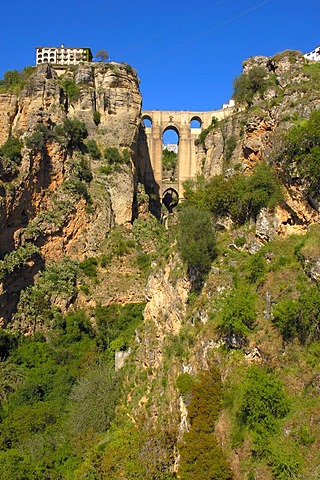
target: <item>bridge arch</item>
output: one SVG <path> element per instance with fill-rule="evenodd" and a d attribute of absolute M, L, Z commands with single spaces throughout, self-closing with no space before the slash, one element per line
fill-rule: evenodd
<path fill-rule="evenodd" d="M 228 116 L 233 112 L 233 108 L 201 112 L 191 111 L 173 111 L 151 110 L 142 112 L 142 119 L 150 122 L 149 126 L 145 129 L 150 157 L 154 178 L 159 187 L 160 196 L 168 188 L 170 187 L 176 190 L 181 198 L 183 198 L 183 184 L 185 180 L 194 178 L 197 174 L 201 172 L 201 151 L 195 146 L 195 142 L 202 130 L 208 127 L 211 124 L 213 116 L 220 120 Z M 163 181 L 163 167 L 162 163 L 163 147 L 163 134 L 170 129 L 175 131 L 178 135 L 178 156 L 177 177 L 171 185 Z"/>
<path fill-rule="evenodd" d="M 145 127 L 149 128 L 153 128 L 152 127 L 153 122 L 151 116 L 147 115 L 143 115 L 142 117 L 142 121 Z"/>
<path fill-rule="evenodd" d="M 196 115 L 190 119 L 190 128 L 201 128 L 203 121 L 200 116 Z"/>
<path fill-rule="evenodd" d="M 163 188 L 165 188 L 169 185 L 176 187 L 178 178 L 179 161 L 179 149 L 180 133 L 179 128 L 175 125 L 171 124 L 164 127 L 162 134 L 162 180 Z"/>

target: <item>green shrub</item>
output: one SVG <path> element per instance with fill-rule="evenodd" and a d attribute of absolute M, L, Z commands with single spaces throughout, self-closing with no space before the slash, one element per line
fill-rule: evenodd
<path fill-rule="evenodd" d="M 176 385 L 181 395 L 184 396 L 190 393 L 191 393 L 195 380 L 194 376 L 193 376 L 188 373 L 183 373 L 178 376 L 176 381 Z"/>
<path fill-rule="evenodd" d="M 202 373 L 194 384 L 191 390 L 191 399 L 188 410 L 191 425 L 189 432 L 185 433 L 182 441 L 179 447 L 180 456 L 179 477 L 182 480 L 201 480 L 204 478 L 222 480 L 232 480 L 233 476 L 229 467 L 222 449 L 217 440 L 214 433 L 215 425 L 222 406 L 222 384 L 219 372 L 216 367 L 211 367 L 211 369 Z"/>
<path fill-rule="evenodd" d="M 202 130 L 198 138 L 194 142 L 196 146 L 204 144 L 207 136 L 211 130 L 213 130 L 219 123 L 216 117 L 212 117 L 212 120 L 210 125 L 206 128 Z"/>
<path fill-rule="evenodd" d="M 266 68 L 259 66 L 253 66 L 247 73 L 243 73 L 239 76 L 235 78 L 233 85 L 234 91 L 233 97 L 236 102 L 241 103 L 245 102 L 251 105 L 255 94 L 259 93 L 261 94 L 268 83 L 268 78 L 269 74 Z"/>
<path fill-rule="evenodd" d="M 95 318 L 97 329 L 97 341 L 100 347 L 104 349 L 108 348 L 112 344 L 110 343 L 117 341 L 113 345 L 112 357 L 114 352 L 119 346 L 119 345 L 125 348 L 134 335 L 134 332 L 137 327 L 143 320 L 143 311 L 146 304 L 140 303 L 130 304 L 123 306 L 114 304 L 107 307 L 105 306 L 98 305 L 95 310 Z M 115 361 L 113 357 L 111 361 Z"/>
<path fill-rule="evenodd" d="M 91 257 L 84 260 L 85 261 L 79 263 L 79 268 L 83 271 L 85 275 L 91 278 L 95 278 L 97 277 L 97 273 L 98 259 L 93 257 Z"/>
<path fill-rule="evenodd" d="M 226 298 L 223 305 L 221 312 L 219 312 L 217 318 L 218 326 L 218 330 L 231 346 L 233 345 L 233 339 L 235 336 L 240 344 L 246 343 L 249 333 L 253 330 L 256 319 L 256 294 L 254 294 L 248 286 L 241 286 L 240 287 L 234 288 Z"/>
<path fill-rule="evenodd" d="M 247 267 L 249 271 L 248 275 L 248 279 L 251 283 L 255 283 L 259 282 L 260 283 L 264 281 L 265 276 L 267 272 L 267 263 L 264 255 L 257 253 L 253 255 L 252 255 L 247 263 Z"/>
<path fill-rule="evenodd" d="M 91 200 L 86 183 L 80 180 L 76 179 L 71 179 L 73 180 L 67 180 L 63 185 L 63 189 L 69 192 L 74 194 L 77 197 L 82 197 L 87 201 L 85 202 L 90 203 Z"/>
<path fill-rule="evenodd" d="M 122 157 L 121 155 L 116 147 L 107 147 L 104 152 L 104 157 L 107 161 L 109 164 L 113 164 L 122 163 Z"/>
<path fill-rule="evenodd" d="M 101 113 L 99 111 L 95 110 L 93 114 L 93 118 L 94 122 L 97 126 L 100 124 L 101 120 Z"/>
<path fill-rule="evenodd" d="M 286 416 L 289 411 L 289 403 L 281 382 L 274 373 L 270 373 L 261 367 L 251 366 L 248 370 L 243 385 L 243 392 L 240 401 L 238 413 L 238 419 L 241 425 L 245 425 L 257 436 L 256 440 L 262 439 L 276 432 L 278 428 L 278 421 Z"/>
<path fill-rule="evenodd" d="M 80 181 L 85 181 L 83 182 L 89 183 L 92 181 L 93 177 L 90 166 L 87 160 L 83 157 L 81 157 L 78 161 L 74 162 L 74 170 L 73 172 L 77 177 Z"/>
<path fill-rule="evenodd" d="M 101 153 L 99 149 L 95 140 L 91 139 L 89 140 L 88 140 L 86 144 L 89 154 L 93 160 L 99 160 L 101 157 Z"/>
<path fill-rule="evenodd" d="M 319 160 L 320 150 L 320 110 L 313 111 L 308 120 L 301 122 L 297 125 L 293 126 L 285 138 L 284 147 L 285 152 L 283 156 L 285 160 L 284 166 L 287 173 L 294 177 L 298 176 L 298 181 L 303 180 L 307 187 L 307 192 L 319 198 L 319 190 L 320 164 Z M 295 173 L 295 169 L 298 174 Z"/>
<path fill-rule="evenodd" d="M 237 140 L 235 136 L 233 135 L 232 135 L 228 137 L 227 138 L 225 142 L 225 147 L 224 151 L 225 159 L 226 161 L 230 160 L 235 149 L 237 145 Z"/>
<path fill-rule="evenodd" d="M 6 277 L 6 275 L 10 274 L 16 270 L 21 268 L 26 265 L 31 258 L 39 253 L 40 251 L 38 247 L 31 243 L 27 243 L 26 246 L 22 246 L 6 255 L 3 260 L 0 260 L 0 279 Z"/>
<path fill-rule="evenodd" d="M 57 125 L 54 130 L 55 134 L 63 140 L 65 141 L 67 147 L 72 149 L 79 148 L 83 147 L 83 140 L 88 136 L 87 128 L 83 122 L 76 118 L 72 119 L 66 118 L 62 125 Z"/>
<path fill-rule="evenodd" d="M 33 286 L 30 286 L 21 292 L 16 319 L 28 319 L 28 322 L 32 327 L 34 333 L 43 327 L 54 326 L 59 320 L 59 309 L 53 301 L 53 297 L 70 301 L 75 297 L 77 292 L 76 281 L 79 271 L 77 263 L 65 258 L 64 262 L 57 262 L 47 267 L 37 278 Z"/>
<path fill-rule="evenodd" d="M 0 157 L 4 157 L 15 164 L 16 165 L 20 165 L 22 159 L 21 150 L 23 146 L 23 144 L 18 138 L 11 136 L 10 136 L 6 142 L 1 146 L 0 151 Z"/>
<path fill-rule="evenodd" d="M 124 149 L 121 154 L 121 151 L 120 153 L 117 147 L 107 147 L 104 152 L 104 157 L 110 166 L 111 165 L 115 166 L 120 166 L 123 164 L 129 165 L 130 161 L 130 154 L 128 150 L 129 149 Z"/>
<path fill-rule="evenodd" d="M 320 292 L 317 286 L 313 286 L 306 291 L 302 293 L 298 299 L 288 299 L 278 303 L 273 310 L 273 322 L 279 329 L 284 340 L 289 341 L 295 338 L 299 339 L 302 344 L 308 341 L 319 340 L 320 336 Z"/>
<path fill-rule="evenodd" d="M 185 196 L 187 203 L 192 205 L 210 210 L 215 217 L 226 216 L 230 216 L 235 223 L 242 224 L 251 217 L 256 218 L 261 209 L 265 207 L 273 209 L 277 204 L 283 200 L 283 189 L 281 184 L 271 167 L 263 163 L 256 165 L 251 176 L 247 176 L 242 173 L 237 173 L 230 178 L 226 179 L 221 175 L 216 176 L 209 181 L 199 178 L 197 182 L 187 182 L 185 185 Z"/>
<path fill-rule="evenodd" d="M 201 277 L 209 271 L 212 261 L 216 255 L 216 246 L 211 214 L 206 210 L 200 208 L 196 208 L 192 206 L 186 206 L 179 214 L 179 223 L 178 244 L 182 259 L 187 264 L 189 269 L 194 270 L 197 275 Z"/>
<path fill-rule="evenodd" d="M 104 254 L 100 256 L 100 264 L 101 268 L 105 268 L 111 264 L 112 256 L 111 254 L 105 255 L 107 254 Z"/>
<path fill-rule="evenodd" d="M 150 255 L 143 252 L 139 252 L 137 255 L 137 264 L 140 269 L 145 272 L 148 272 L 151 264 L 151 259 Z"/>
<path fill-rule="evenodd" d="M 43 124 L 37 124 L 35 131 L 31 135 L 27 137 L 25 142 L 27 147 L 31 149 L 36 152 L 44 150 L 46 146 L 47 142 L 52 142 L 50 141 L 58 140 L 55 129 L 53 130 Z"/>
<path fill-rule="evenodd" d="M 66 95 L 68 99 L 71 103 L 75 102 L 79 99 L 80 93 L 80 89 L 78 85 L 76 85 L 74 81 L 70 79 L 67 79 L 63 81 L 62 85 L 66 93 Z"/>
<path fill-rule="evenodd" d="M 18 93 L 25 85 L 28 78 L 34 71 L 34 67 L 28 66 L 21 70 L 20 72 L 16 70 L 10 70 L 5 72 L 2 80 L 0 80 L 0 91 L 10 92 L 14 93 Z"/>

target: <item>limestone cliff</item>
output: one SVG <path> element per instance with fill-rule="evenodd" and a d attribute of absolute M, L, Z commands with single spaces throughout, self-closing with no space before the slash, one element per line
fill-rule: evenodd
<path fill-rule="evenodd" d="M 58 77 L 54 69 L 47 64 L 37 67 L 20 94 L 1 94 L 0 130 L 2 145 L 10 135 L 26 141 L 40 125 L 52 132 L 55 126 L 63 124 L 65 118 L 77 118 L 83 120 L 88 133 L 88 139 L 95 139 L 102 153 L 105 146 L 127 147 L 130 153 L 130 168 L 124 168 L 110 178 L 99 174 L 99 168 L 104 162 L 90 159 L 84 144 L 82 151 L 68 148 L 52 135 L 45 140 L 44 148 L 36 152 L 31 148 L 23 147 L 22 160 L 18 175 L 10 185 L 2 181 L 0 216 L 2 224 L 0 243 L 2 255 L 18 245 L 25 227 L 41 213 L 52 209 L 61 196 L 59 189 L 70 177 L 81 154 L 85 154 L 93 171 L 93 179 L 89 188 L 92 192 L 94 207 L 89 215 L 84 212 L 82 199 L 74 203 L 72 213 L 64 226 L 64 233 L 54 232 L 63 239 L 60 252 L 84 255 L 86 251 L 95 250 L 94 244 L 102 239 L 112 224 L 117 223 L 121 224 L 131 220 L 134 185 L 134 165 L 132 156 L 138 131 L 141 100 L 136 74 L 128 66 L 117 64 L 89 64 L 67 70 L 62 77 Z M 77 94 L 70 98 L 65 88 L 68 83 L 74 85 Z M 86 231 L 86 240 L 79 240 L 82 232 Z M 99 115 L 99 121 L 94 123 L 94 112 Z"/>
<path fill-rule="evenodd" d="M 243 62 L 243 75 L 247 75 L 253 71 L 264 72 L 265 82 L 262 90 L 255 93 L 249 102 L 238 102 L 234 114 L 209 131 L 202 146 L 203 166 L 202 171 L 206 178 L 225 173 L 230 176 L 235 170 L 251 173 L 253 166 L 262 161 L 274 164 L 280 177 L 284 176 L 281 163 L 277 164 L 277 158 L 281 157 L 281 139 L 283 135 L 295 122 L 298 118 L 307 119 L 311 112 L 320 108 L 319 85 L 316 72 L 312 71 L 312 67 L 300 52 L 286 51 L 271 57 L 255 56 Z M 288 234 L 294 231 L 301 232 L 306 225 L 319 221 L 319 210 L 305 194 L 302 186 L 287 178 L 283 178 L 286 190 L 286 207 L 277 210 L 273 223 L 277 225 L 274 231 L 281 234 Z"/>
<path fill-rule="evenodd" d="M 31 242 L 40 248 L 33 274 L 19 286 L 17 281 L 10 287 L 9 278 L 1 292 L 4 305 L 10 296 L 16 296 L 21 288 L 31 282 L 35 272 L 41 268 L 42 262 L 65 256 L 81 259 L 93 254 L 112 226 L 130 223 L 133 213 L 133 204 L 137 184 L 136 165 L 136 143 L 140 122 L 141 97 L 136 73 L 128 64 L 108 63 L 88 63 L 71 67 L 58 75 L 54 68 L 47 64 L 39 65 L 33 72 L 20 92 L 5 92 L 0 95 L 0 144 L 5 145 L 8 139 L 18 139 L 21 144 L 21 154 L 18 162 L 11 161 L 4 153 L 1 157 L 0 180 L 0 255 L 3 256 Z"/>

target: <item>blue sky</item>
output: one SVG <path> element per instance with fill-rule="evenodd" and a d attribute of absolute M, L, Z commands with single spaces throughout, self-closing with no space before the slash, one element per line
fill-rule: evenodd
<path fill-rule="evenodd" d="M 300 50 L 305 53 L 312 50 L 320 44 L 319 28 L 320 12 L 319 0 L 300 1 L 296 0 L 192 0 L 148 0 L 116 0 L 112 1 L 56 0 L 51 2 L 44 0 L 1 0 L 1 44 L 0 77 L 8 69 L 21 69 L 25 66 L 35 64 L 35 46 L 89 46 L 94 54 L 101 49 L 107 50 L 112 60 L 129 62 L 139 73 L 144 109 L 191 110 L 212 110 L 218 108 L 232 96 L 232 79 L 241 72 L 242 61 L 253 55 L 272 55 L 286 49 Z"/>

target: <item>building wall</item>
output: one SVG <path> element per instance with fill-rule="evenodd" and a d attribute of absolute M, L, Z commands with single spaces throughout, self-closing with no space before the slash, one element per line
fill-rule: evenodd
<path fill-rule="evenodd" d="M 309 60 L 316 61 L 320 61 L 320 46 L 309 53 L 303 54 L 305 55 L 303 56 Z"/>
<path fill-rule="evenodd" d="M 63 65 L 73 65 L 78 64 L 83 61 L 91 61 L 92 57 L 91 50 L 88 48 L 69 48 L 63 46 L 59 47 L 36 47 L 36 64 L 49 63 Z"/>

